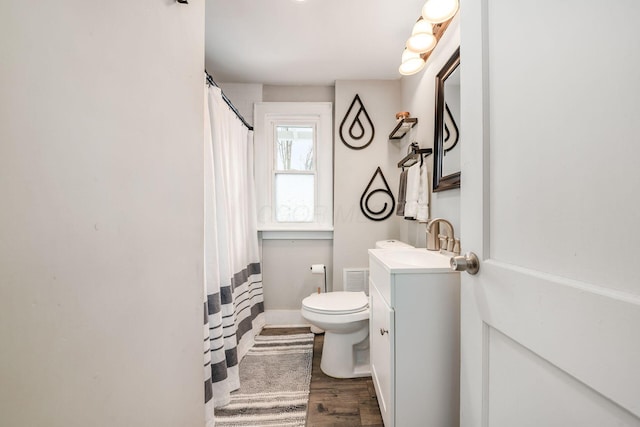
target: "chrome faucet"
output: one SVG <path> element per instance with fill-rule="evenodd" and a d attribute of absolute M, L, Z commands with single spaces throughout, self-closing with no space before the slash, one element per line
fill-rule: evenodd
<path fill-rule="evenodd" d="M 455 238 L 453 225 L 447 220 L 443 218 L 436 218 L 429 221 L 427 225 L 427 242 L 426 249 L 434 251 L 438 250 L 453 253 L 456 255 L 460 255 L 460 240 Z M 440 234 L 440 224 L 445 225 L 446 234 Z"/>

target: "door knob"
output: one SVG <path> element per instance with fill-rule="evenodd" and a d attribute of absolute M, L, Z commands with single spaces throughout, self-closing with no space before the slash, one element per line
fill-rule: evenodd
<path fill-rule="evenodd" d="M 477 274 L 479 270 L 479 260 L 477 256 L 473 252 L 469 252 L 462 256 L 455 256 L 451 258 L 450 263 L 451 269 L 455 271 L 465 271 L 470 274 L 473 275 Z"/>

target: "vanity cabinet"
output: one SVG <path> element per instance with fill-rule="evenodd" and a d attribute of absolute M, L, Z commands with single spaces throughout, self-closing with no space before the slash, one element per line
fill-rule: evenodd
<path fill-rule="evenodd" d="M 459 345 L 460 339 L 459 274 L 441 266 L 437 268 L 412 268 L 406 265 L 402 268 L 385 261 L 384 254 L 390 251 L 382 249 L 371 249 L 369 253 L 370 279 L 370 356 L 372 376 L 385 427 L 436 426 L 440 427 L 455 426 L 459 425 Z"/>

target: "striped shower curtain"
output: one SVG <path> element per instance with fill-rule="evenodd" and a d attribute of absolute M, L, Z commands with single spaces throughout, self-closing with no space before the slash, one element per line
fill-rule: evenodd
<path fill-rule="evenodd" d="M 253 344 L 255 338 L 264 324 L 264 313 L 262 283 L 257 231 L 257 220 L 253 171 L 253 132 L 248 130 L 228 107 L 222 98 L 220 88 L 207 86 L 205 101 L 205 280 L 204 318 L 205 406 L 208 427 L 214 425 L 214 408 L 227 404 L 230 398 L 230 392 L 239 388 L 239 362 Z"/>

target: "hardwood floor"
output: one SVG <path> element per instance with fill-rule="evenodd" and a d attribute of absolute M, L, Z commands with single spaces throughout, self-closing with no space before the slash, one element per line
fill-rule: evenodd
<path fill-rule="evenodd" d="M 313 366 L 307 418 L 307 426 L 312 427 L 344 426 L 353 427 L 365 426 L 374 427 L 383 427 L 382 420 L 373 384 L 371 377 L 348 379 L 338 379 L 327 376 L 320 370 L 320 364 L 324 335 L 316 335 L 314 341 L 314 347 Z M 279 335 L 309 332 L 309 328 L 264 328 L 261 335 Z"/>

